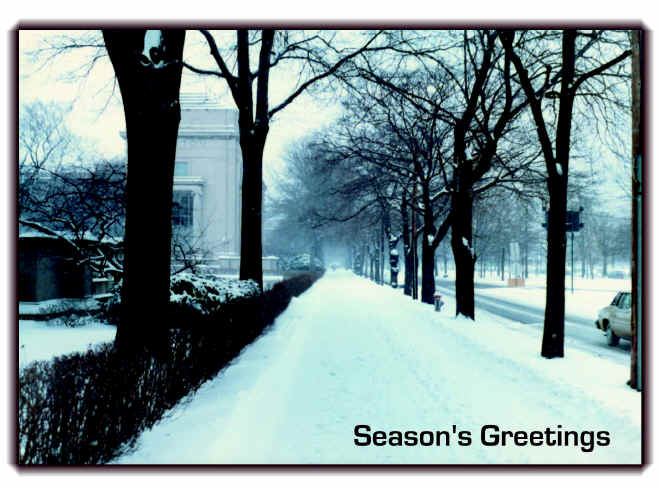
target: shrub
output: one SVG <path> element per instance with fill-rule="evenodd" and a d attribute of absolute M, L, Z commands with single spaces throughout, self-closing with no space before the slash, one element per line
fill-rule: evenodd
<path fill-rule="evenodd" d="M 218 310 L 227 301 L 241 297 L 258 295 L 260 291 L 257 282 L 250 280 L 246 281 L 216 277 L 211 275 L 203 276 L 188 274 L 179 274 L 171 277 L 170 288 L 170 301 L 187 305 L 196 309 L 204 314 L 208 314 Z"/>
<path fill-rule="evenodd" d="M 236 279 L 222 278 L 211 275 L 197 275 L 182 273 L 170 277 L 170 302 L 193 308 L 203 314 L 208 314 L 218 311 L 227 301 L 241 297 L 256 296 L 260 291 L 257 283 L 251 280 L 245 281 L 240 281 Z M 118 324 L 120 319 L 121 291 L 121 282 L 113 287 L 112 296 L 104 303 L 102 311 L 102 318 L 110 323 Z"/>
<path fill-rule="evenodd" d="M 88 464 L 105 463 L 134 445 L 139 433 L 157 422 L 167 410 L 215 375 L 247 345 L 260 335 L 288 305 L 292 297 L 299 295 L 311 286 L 317 277 L 306 275 L 277 283 L 271 290 L 259 295 L 238 297 L 207 313 L 178 303 L 172 303 L 171 323 L 186 325 L 168 329 L 169 350 L 165 357 L 156 358 L 145 353 L 127 356 L 119 353 L 113 344 L 105 344 L 87 352 L 58 357 L 53 362 L 35 362 L 19 372 L 18 411 L 18 461 L 19 465 L 38 464 Z"/>
<path fill-rule="evenodd" d="M 284 271 L 305 271 L 322 272 L 324 268 L 323 264 L 320 259 L 313 257 L 309 254 L 303 253 L 305 254 L 299 254 L 291 258 L 283 260 L 281 266 Z"/>

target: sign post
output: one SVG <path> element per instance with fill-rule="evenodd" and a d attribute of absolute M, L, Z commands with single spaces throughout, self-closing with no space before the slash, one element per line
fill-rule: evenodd
<path fill-rule="evenodd" d="M 574 294 L 574 233 L 579 231 L 585 225 L 580 222 L 580 213 L 585 209 L 581 207 L 576 211 L 567 211 L 566 215 L 565 230 L 571 233 L 571 293 Z M 547 229 L 548 227 L 548 212 L 546 209 L 545 214 L 545 222 L 541 225 Z"/>

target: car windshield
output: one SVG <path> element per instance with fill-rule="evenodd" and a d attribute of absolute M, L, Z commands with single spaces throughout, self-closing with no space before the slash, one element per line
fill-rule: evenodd
<path fill-rule="evenodd" d="M 624 293 L 620 301 L 619 306 L 623 309 L 630 309 L 631 307 L 631 294 L 629 293 Z"/>

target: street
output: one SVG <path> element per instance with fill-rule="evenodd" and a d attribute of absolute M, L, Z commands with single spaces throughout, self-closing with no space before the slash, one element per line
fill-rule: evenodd
<path fill-rule="evenodd" d="M 630 342 L 622 339 L 618 346 L 614 347 L 608 346 L 603 333 L 595 327 L 596 310 L 594 310 L 594 320 L 566 313 L 565 329 L 566 345 L 567 349 L 576 348 L 605 357 L 618 363 L 630 365 Z M 475 288 L 475 306 L 477 315 L 482 310 L 507 319 L 530 326 L 539 330 L 539 347 L 542 333 L 545 309 L 508 300 L 485 295 L 478 291 L 488 288 L 501 287 L 496 284 L 484 283 L 476 283 Z M 450 280 L 437 280 L 436 285 L 437 289 L 444 295 L 454 297 L 454 282 Z"/>

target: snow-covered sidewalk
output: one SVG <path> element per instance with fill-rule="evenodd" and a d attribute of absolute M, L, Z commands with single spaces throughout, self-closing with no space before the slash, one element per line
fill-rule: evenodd
<path fill-rule="evenodd" d="M 604 463 L 639 463 L 641 459 L 641 395 L 625 386 L 628 368 L 577 350 L 568 350 L 566 359 L 548 360 L 539 357 L 540 338 L 482 315 L 477 323 L 454 318 L 449 305 L 441 313 L 401 295 L 401 291 L 379 286 L 345 271 L 330 272 L 308 291 L 294 300 L 268 333 L 251 345 L 227 368 L 153 428 L 141 435 L 136 449 L 112 463 L 224 464 L 243 463 L 383 464 Z M 416 446 L 373 446 L 378 435 L 371 436 L 371 446 L 357 446 L 354 441 L 365 442 L 365 436 L 355 436 L 356 425 L 370 425 L 372 435 L 379 429 L 396 444 L 397 431 L 418 439 Z M 501 430 L 526 432 L 506 437 L 506 446 L 502 446 L 502 434 L 491 427 L 481 434 L 485 425 L 495 425 Z M 431 436 L 439 438 L 440 446 L 422 446 Z M 557 431 L 568 446 L 547 445 L 557 440 Z M 577 431 L 578 446 L 564 432 Z M 593 451 L 586 451 L 593 438 Z"/>

